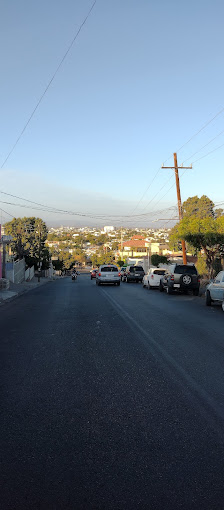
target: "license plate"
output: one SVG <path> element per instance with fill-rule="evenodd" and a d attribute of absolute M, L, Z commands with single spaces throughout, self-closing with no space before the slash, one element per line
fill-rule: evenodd
<path fill-rule="evenodd" d="M 141 275 L 137 273 L 134 275 L 139 276 Z"/>
<path fill-rule="evenodd" d="M 174 284 L 174 287 L 179 288 L 180 286 L 180 284 Z"/>

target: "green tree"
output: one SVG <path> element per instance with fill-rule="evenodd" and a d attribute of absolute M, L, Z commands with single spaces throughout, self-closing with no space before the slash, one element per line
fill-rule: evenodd
<path fill-rule="evenodd" d="M 199 218 L 214 217 L 214 204 L 206 195 L 202 195 L 200 199 L 198 196 L 190 197 L 184 202 L 182 207 L 183 213 L 183 217 L 190 217 L 194 216 Z"/>
<path fill-rule="evenodd" d="M 119 265 L 117 266 L 122 267 L 124 265 L 124 261 L 119 259 L 118 261 L 117 259 L 116 265 Z"/>
<path fill-rule="evenodd" d="M 214 210 L 215 219 L 216 218 L 217 218 L 223 215 L 224 214 L 224 210 L 220 208 L 218 208 Z"/>
<path fill-rule="evenodd" d="M 193 246 L 195 253 L 204 252 L 209 277 L 213 277 L 214 271 L 214 264 L 216 259 L 222 257 L 224 252 L 224 215 L 216 219 L 213 217 L 200 218 L 195 216 L 190 219 L 185 217 L 176 227 L 175 234 L 177 242 L 182 238 Z M 174 234 L 173 239 L 174 241 Z"/>
<path fill-rule="evenodd" d="M 45 242 L 47 238 L 47 227 L 45 223 L 42 219 L 34 217 L 26 217 L 22 218 L 15 218 L 11 221 L 5 224 L 5 233 L 12 236 L 12 242 L 11 246 L 13 252 L 18 259 L 25 258 L 26 264 L 30 266 L 34 264 L 36 268 L 41 260 L 44 267 L 48 267 L 49 255 L 49 250 L 45 247 Z"/>
<path fill-rule="evenodd" d="M 160 263 L 164 264 L 168 264 L 168 260 L 166 256 L 162 256 L 157 254 L 153 254 L 151 257 L 151 261 L 152 265 L 158 267 Z"/>

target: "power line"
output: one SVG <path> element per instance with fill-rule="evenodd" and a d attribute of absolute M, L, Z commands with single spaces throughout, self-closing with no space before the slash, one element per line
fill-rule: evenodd
<path fill-rule="evenodd" d="M 217 150 L 223 147 L 224 145 L 224 143 L 214 149 L 210 151 L 206 154 L 194 161 L 192 164 L 194 164 L 200 160 L 206 157 Z"/>
<path fill-rule="evenodd" d="M 13 218 L 15 217 L 3 209 L 1 207 L 0 210 L 1 211 Z"/>
<path fill-rule="evenodd" d="M 181 152 L 179 151 L 184 147 L 196 136 L 203 130 L 218 116 L 223 112 L 224 112 L 224 106 L 213 118 L 204 125 L 185 143 L 178 149 L 177 148 L 177 152 Z"/>
<path fill-rule="evenodd" d="M 103 220 L 108 218 L 108 215 L 97 215 L 85 213 L 79 213 L 72 211 L 65 211 L 67 210 L 62 211 L 62 210 L 58 211 L 55 209 L 42 209 L 38 207 L 32 207 L 33 210 L 36 210 L 44 212 L 54 213 L 58 214 L 59 211 L 62 214 L 73 216 L 78 216 L 82 217 L 98 219 L 99 220 Z M 122 218 L 129 218 L 130 220 L 135 218 L 136 220 L 144 218 L 150 215 L 155 216 L 153 215 L 157 214 L 174 209 L 172 208 L 174 207 L 171 207 L 157 211 L 151 211 L 147 213 L 143 214 L 130 216 L 131 215 L 111 215 L 111 218 L 117 221 Z M 24 204 L 20 204 L 12 202 L 4 201 L 0 201 L 2 203 L 19 207 L 26 208 L 30 209 L 30 206 Z"/>
<path fill-rule="evenodd" d="M 80 33 L 83 27 L 87 21 L 95 5 L 97 0 L 94 0 L 94 1 L 84 20 L 81 24 L 75 35 L 72 40 L 67 50 L 61 60 L 49 82 L 32 112 L 25 125 L 13 146 L 12 147 L 7 156 L 3 162 L 1 166 L 2 169 L 8 160 L 24 133 L 35 113 L 47 92 L 66 58 L 76 40 Z"/>
<path fill-rule="evenodd" d="M 222 134 L 224 133 L 224 130 L 222 130 L 219 134 L 214 137 L 197 151 L 193 153 L 190 157 L 183 161 L 183 163 L 184 163 L 190 160 L 193 156 L 197 154 L 211 143 Z"/>
<path fill-rule="evenodd" d="M 214 117 L 207 122 L 195 133 L 175 152 L 178 152 L 184 148 L 188 143 L 202 131 L 216 118 L 224 111 L 223 107 Z M 154 177 L 150 183 L 141 197 L 139 201 L 133 210 L 132 213 L 136 210 L 144 197 L 148 190 L 151 186 L 156 178 L 160 170 L 160 168 L 159 168 L 156 173 Z M 223 133 L 223 130 L 222 132 L 205 145 L 201 150 L 212 141 Z M 172 156 L 173 155 L 169 156 L 164 163 L 166 163 Z M 163 186 L 155 196 L 157 196 L 161 190 L 165 186 Z M 149 203 L 151 203 L 155 197 L 145 206 L 148 207 Z M 192 156 L 189 157 L 189 158 L 185 160 L 185 162 L 189 160 Z M 193 154 L 194 156 L 197 152 Z"/>

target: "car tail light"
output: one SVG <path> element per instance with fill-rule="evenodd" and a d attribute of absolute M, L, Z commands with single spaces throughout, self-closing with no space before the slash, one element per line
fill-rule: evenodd
<path fill-rule="evenodd" d="M 121 275 L 121 273 L 118 273 L 119 278 Z"/>
<path fill-rule="evenodd" d="M 197 281 L 199 282 L 197 283 L 200 283 L 200 279 L 199 276 Z"/>
<path fill-rule="evenodd" d="M 151 276 L 152 280 L 154 277 L 153 273 Z"/>
<path fill-rule="evenodd" d="M 99 271 L 98 276 L 101 276 L 101 273 Z"/>
<path fill-rule="evenodd" d="M 172 281 L 174 281 L 174 275 L 172 273 L 170 279 Z"/>
<path fill-rule="evenodd" d="M 130 275 L 130 271 L 128 271 L 127 274 Z"/>

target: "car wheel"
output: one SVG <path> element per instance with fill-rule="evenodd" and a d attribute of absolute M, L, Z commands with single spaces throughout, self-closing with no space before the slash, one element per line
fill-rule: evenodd
<path fill-rule="evenodd" d="M 162 292 L 164 291 L 164 289 L 162 284 L 160 281 L 159 287 L 159 291 Z"/>
<path fill-rule="evenodd" d="M 149 282 L 148 285 L 148 290 L 151 290 L 151 286 Z"/>
<path fill-rule="evenodd" d="M 188 274 L 183 274 L 185 275 L 182 275 L 180 279 L 180 283 L 182 283 L 185 287 L 189 287 L 190 284 L 191 286 L 192 280 L 192 276 Z"/>
<path fill-rule="evenodd" d="M 199 289 L 193 289 L 193 294 L 194 296 L 198 296 L 199 294 Z"/>
<path fill-rule="evenodd" d="M 224 300 L 222 303 L 222 309 L 224 313 Z"/>
<path fill-rule="evenodd" d="M 166 290 L 167 294 L 171 295 L 172 294 L 172 290 L 167 284 Z"/>
<path fill-rule="evenodd" d="M 120 286 L 120 282 L 117 282 L 117 286 Z"/>
<path fill-rule="evenodd" d="M 207 306 L 211 306 L 211 301 L 212 303 L 211 296 L 209 290 L 207 290 L 206 293 L 206 304 Z"/>
<path fill-rule="evenodd" d="M 98 285 L 98 281 L 96 279 L 96 285 Z"/>

